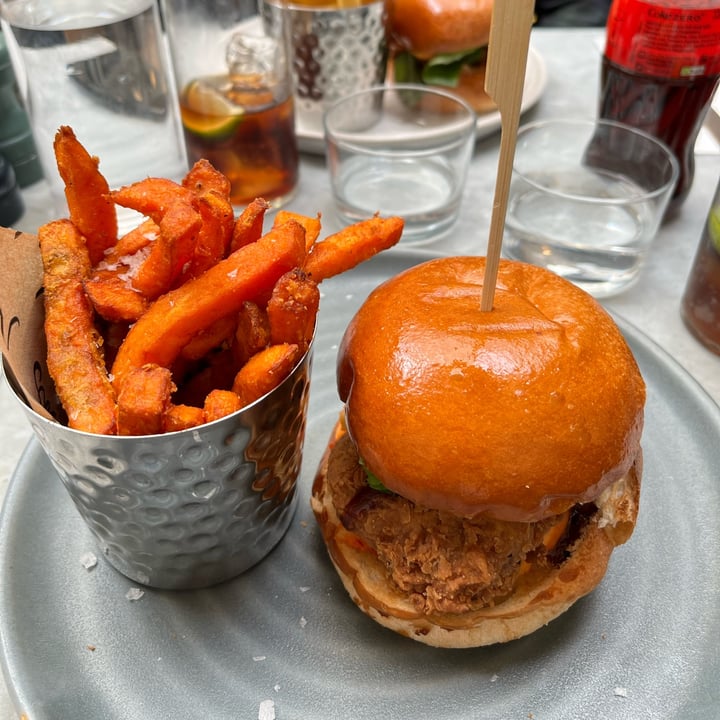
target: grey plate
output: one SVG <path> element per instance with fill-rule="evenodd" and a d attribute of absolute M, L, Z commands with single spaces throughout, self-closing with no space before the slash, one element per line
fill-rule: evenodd
<path fill-rule="evenodd" d="M 334 365 L 337 344 L 348 319 L 371 289 L 386 277 L 429 256 L 393 252 L 325 284 L 317 341 L 300 508 L 286 537 L 264 562 L 236 580 L 205 591 L 148 591 L 135 603 L 124 596 L 132 584 L 102 561 L 90 572 L 81 566 L 80 556 L 96 547 L 36 442 L 30 443 L 14 474 L 0 525 L 0 627 L 5 675 L 19 709 L 34 720 L 76 718 L 132 720 L 258 718 L 262 701 L 274 700 L 276 720 L 466 718 L 559 720 L 709 718 L 720 714 L 720 482 L 720 410 L 679 366 L 636 330 L 621 324 L 640 363 L 649 391 L 644 442 L 646 460 L 640 521 L 630 543 L 616 551 L 603 585 L 560 618 L 528 638 L 491 648 L 459 651 L 433 649 L 402 638 L 370 621 L 352 604 L 330 566 L 307 502 L 313 475 L 340 407 L 335 390 Z"/>

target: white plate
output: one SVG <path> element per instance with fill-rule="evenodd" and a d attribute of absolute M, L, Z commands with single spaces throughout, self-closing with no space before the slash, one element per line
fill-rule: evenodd
<path fill-rule="evenodd" d="M 529 109 L 537 103 L 543 93 L 547 80 L 546 67 L 543 58 L 531 45 L 528 52 L 525 81 L 521 106 L 521 113 Z M 315 118 L 311 120 L 296 115 L 296 131 L 299 147 L 301 151 L 314 154 L 321 154 L 325 153 L 324 144 L 324 134 L 319 119 L 317 124 L 310 124 Z M 486 137 L 501 128 L 501 120 L 499 112 L 491 112 L 478 116 L 476 133 L 478 138 Z"/>
<path fill-rule="evenodd" d="M 301 504 L 287 535 L 265 561 L 235 580 L 207 590 L 182 592 L 148 590 L 134 603 L 125 597 L 133 584 L 102 561 L 90 572 L 79 561 L 95 544 L 37 443 L 32 441 L 13 475 L 0 523 L 0 634 L 5 677 L 19 712 L 34 720 L 135 720 L 258 719 L 262 701 L 273 700 L 276 720 L 426 720 L 504 720 L 533 717 L 539 720 L 707 720 L 718 717 L 720 664 L 720 485 L 716 476 L 720 461 L 720 410 L 679 366 L 634 328 L 621 323 L 647 382 L 648 398 L 644 438 L 645 466 L 639 523 L 629 543 L 615 551 L 601 586 L 556 620 L 527 638 L 494 647 L 458 651 L 434 649 L 404 638 L 375 624 L 352 604 L 330 564 L 308 503 L 313 475 L 340 407 L 335 386 L 335 352 L 345 325 L 366 295 L 383 279 L 429 256 L 399 251 L 379 258 L 324 284 L 312 382 L 305 462 L 299 486 Z"/>

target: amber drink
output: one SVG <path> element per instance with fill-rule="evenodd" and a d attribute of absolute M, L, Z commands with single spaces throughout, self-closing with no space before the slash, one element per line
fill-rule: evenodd
<path fill-rule="evenodd" d="M 259 196 L 277 208 L 291 197 L 297 185 L 299 160 L 295 129 L 293 88 L 287 54 L 287 39 L 283 21 L 269 27 L 259 15 L 257 2 L 244 0 L 162 0 L 175 74 L 188 163 L 206 158 L 231 181 L 231 200 L 239 209 Z"/>
<path fill-rule="evenodd" d="M 297 183 L 298 167 L 298 154 L 294 129 L 293 100 L 291 96 L 277 99 L 272 91 L 260 85 L 256 87 L 250 82 L 221 76 L 194 80 L 181 92 L 180 107 L 187 150 L 190 163 L 205 157 L 231 181 L 231 199 L 234 204 L 241 205 L 261 196 L 273 204 L 280 204 L 291 195 Z"/>

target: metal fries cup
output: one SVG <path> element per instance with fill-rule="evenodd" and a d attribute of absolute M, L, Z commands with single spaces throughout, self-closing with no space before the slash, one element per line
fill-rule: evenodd
<path fill-rule="evenodd" d="M 15 393 L 36 435 L 85 522 L 97 540 L 102 554 L 116 570 L 138 583 L 156 588 L 185 589 L 206 587 L 233 578 L 262 560 L 285 535 L 297 505 L 296 483 L 301 465 L 313 347 L 280 385 L 248 407 L 219 420 L 187 430 L 160 435 L 119 437 L 83 433 L 39 416 Z M 14 389 L 4 360 L 9 385 Z"/>

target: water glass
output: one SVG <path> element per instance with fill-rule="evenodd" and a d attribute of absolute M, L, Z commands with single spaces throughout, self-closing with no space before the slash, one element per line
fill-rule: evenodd
<path fill-rule="evenodd" d="M 180 109 L 188 157 L 191 164 L 204 157 L 231 180 L 231 201 L 239 208 L 260 196 L 277 208 L 288 201 L 297 189 L 299 159 L 294 123 L 294 102 L 287 53 L 287 37 L 282 21 L 271 28 L 263 23 L 256 0 L 161 0 L 179 95 Z"/>
<path fill-rule="evenodd" d="M 668 147 L 648 134 L 617 122 L 600 120 L 550 120 L 527 124 L 519 130 L 507 211 L 504 253 L 511 258 L 546 267 L 578 285 L 598 298 L 608 297 L 629 288 L 637 279 L 662 219 L 678 177 L 678 162 Z"/>
<path fill-rule="evenodd" d="M 345 223 L 355 222 L 377 214 L 402 216 L 406 222 L 401 244 L 421 244 L 435 240 L 450 230 L 457 220 L 475 136 L 476 118 L 472 109 L 463 101 L 447 92 L 413 84 L 399 84 L 390 86 L 378 86 L 351 94 L 337 101 L 325 112 L 324 125 L 332 190 L 339 217 Z"/>
<path fill-rule="evenodd" d="M 55 216 L 67 215 L 63 183 L 57 170 L 53 147 L 54 136 L 61 125 L 70 125 L 81 143 L 100 160 L 100 169 L 111 187 L 120 187 L 152 174 L 180 180 L 187 167 L 181 136 L 176 100 L 160 24 L 158 9 L 154 0 L 0 0 L 2 27 L 23 101 L 29 113 L 31 125 L 43 171 L 50 184 Z"/>

